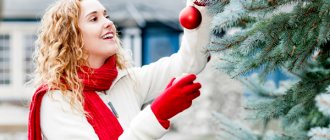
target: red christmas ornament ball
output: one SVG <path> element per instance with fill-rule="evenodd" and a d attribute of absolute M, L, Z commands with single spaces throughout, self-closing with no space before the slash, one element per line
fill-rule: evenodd
<path fill-rule="evenodd" d="M 180 12 L 179 19 L 181 25 L 185 28 L 189 29 L 193 29 L 197 28 L 200 24 L 202 20 L 202 16 L 199 10 L 193 6 L 190 6 L 186 7 Z"/>

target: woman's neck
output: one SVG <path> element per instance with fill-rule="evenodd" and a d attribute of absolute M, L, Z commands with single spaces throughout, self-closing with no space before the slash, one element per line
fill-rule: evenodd
<path fill-rule="evenodd" d="M 97 57 L 89 56 L 88 61 L 90 67 L 95 69 L 99 68 L 103 65 L 104 65 L 106 58 Z"/>

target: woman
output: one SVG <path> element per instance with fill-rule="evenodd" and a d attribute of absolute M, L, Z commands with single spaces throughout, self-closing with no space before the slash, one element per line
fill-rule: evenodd
<path fill-rule="evenodd" d="M 28 133 L 29 140 L 47 139 L 52 140 L 98 140 L 112 140 L 116 139 L 125 140 L 152 140 L 161 138 L 167 131 L 171 118 L 189 107 L 194 99 L 200 95 L 201 84 L 193 81 L 197 78 L 194 74 L 199 73 L 206 66 L 208 53 L 203 49 L 207 42 L 208 31 L 203 23 L 199 29 L 189 31 L 185 30 L 183 35 L 182 44 L 179 51 L 171 56 L 163 58 L 156 62 L 142 67 L 130 67 L 121 48 L 114 24 L 110 19 L 103 5 L 98 0 L 60 0 L 50 7 L 43 17 L 37 42 L 39 47 L 36 53 L 36 81 L 40 86 L 35 93 L 31 102 Z M 177 79 L 173 78 L 184 73 L 193 73 Z M 152 103 L 143 109 L 142 105 L 154 99 Z"/>

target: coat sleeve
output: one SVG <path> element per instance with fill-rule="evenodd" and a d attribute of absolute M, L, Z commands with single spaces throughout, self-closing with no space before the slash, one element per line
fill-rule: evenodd
<path fill-rule="evenodd" d="M 142 104 L 147 102 L 153 99 L 159 95 L 164 89 L 171 78 L 175 77 L 180 76 L 184 73 L 192 73 L 197 74 L 203 70 L 206 65 L 209 54 L 206 50 L 209 40 L 210 28 L 209 30 L 210 17 L 207 15 L 204 7 L 198 7 L 202 14 L 202 22 L 200 26 L 196 29 L 191 30 L 185 29 L 182 38 L 180 47 L 177 53 L 173 54 L 169 57 L 162 58 L 155 62 L 145 66 L 138 68 L 131 68 L 134 77 L 137 84 L 137 91 L 141 99 Z"/>
<path fill-rule="evenodd" d="M 46 94 L 43 98 L 40 115 L 41 123 L 41 128 L 44 139 L 49 140 L 98 140 L 98 137 L 95 132 L 92 126 L 88 122 L 85 116 L 81 113 L 79 113 L 70 107 L 70 105 L 61 93 L 60 91 L 51 91 Z M 119 140 L 155 140 L 160 138 L 167 132 L 158 122 L 156 118 L 152 112 L 149 105 L 137 115 L 131 122 L 128 128 L 125 129 L 123 133 L 119 138 Z"/>
<path fill-rule="evenodd" d="M 156 117 L 153 113 L 150 107 L 150 105 L 149 105 L 143 109 L 131 122 L 129 128 L 125 129 L 123 134 L 119 137 L 119 140 L 156 140 L 161 138 L 168 130 L 165 129 L 161 126 Z"/>

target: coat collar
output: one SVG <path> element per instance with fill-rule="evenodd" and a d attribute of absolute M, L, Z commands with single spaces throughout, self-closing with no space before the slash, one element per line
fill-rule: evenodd
<path fill-rule="evenodd" d="M 117 67 L 118 73 L 118 74 L 116 78 L 113 82 L 110 88 L 111 89 L 115 84 L 116 86 L 116 84 L 121 78 L 125 77 L 128 73 L 127 69 L 121 69 Z"/>

